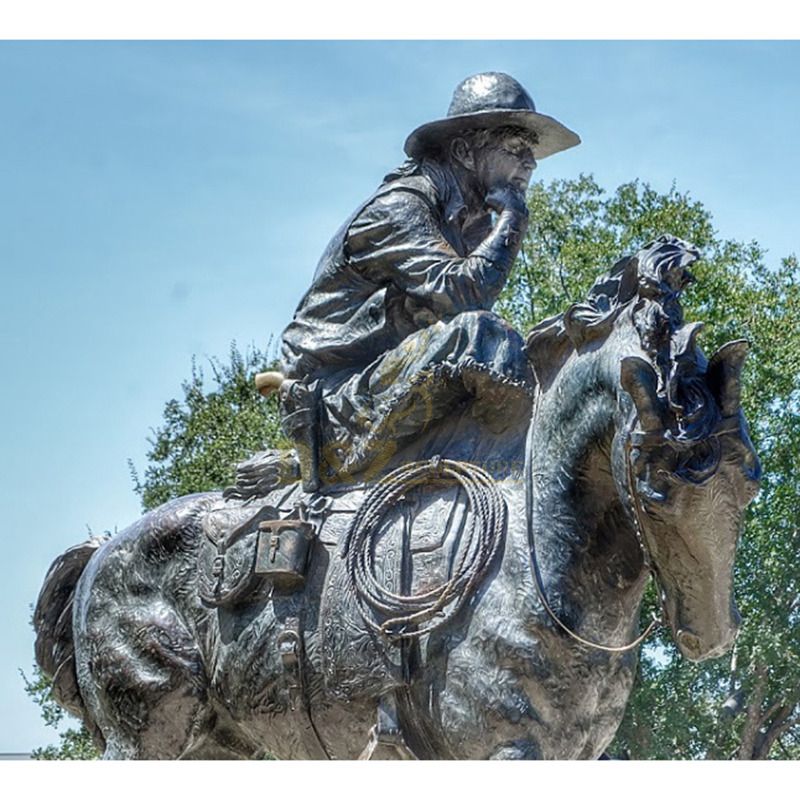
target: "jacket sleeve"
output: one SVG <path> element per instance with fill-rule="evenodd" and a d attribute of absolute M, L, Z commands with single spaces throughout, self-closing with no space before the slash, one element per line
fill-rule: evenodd
<path fill-rule="evenodd" d="M 490 309 L 503 287 L 520 246 L 524 223 L 520 215 L 510 211 L 501 212 L 491 232 L 477 248 L 466 257 L 461 257 L 444 237 L 433 211 L 427 201 L 412 190 L 399 189 L 377 198 L 364 208 L 351 224 L 345 242 L 345 253 L 350 263 L 367 279 L 393 285 L 419 303 L 430 308 L 438 318 L 450 317 L 465 311 Z"/>

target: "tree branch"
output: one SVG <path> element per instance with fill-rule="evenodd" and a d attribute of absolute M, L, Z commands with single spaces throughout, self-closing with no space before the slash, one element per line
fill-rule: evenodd
<path fill-rule="evenodd" d="M 782 698 L 777 700 L 770 706 L 768 710 L 761 715 L 759 723 L 759 727 L 766 725 L 776 712 L 780 708 L 785 705 L 786 699 Z M 790 710 L 791 706 L 789 706 Z"/>
<path fill-rule="evenodd" d="M 800 721 L 800 717 L 797 716 L 791 717 L 792 706 L 783 706 L 778 712 L 761 738 L 754 753 L 754 759 L 765 759 L 776 740 L 784 733 Z"/>
<path fill-rule="evenodd" d="M 756 666 L 754 684 L 752 693 L 740 739 L 740 744 L 737 756 L 738 760 L 751 760 L 754 756 L 755 747 L 761 721 L 761 707 L 766 691 L 767 674 L 766 665 L 760 663 Z"/>

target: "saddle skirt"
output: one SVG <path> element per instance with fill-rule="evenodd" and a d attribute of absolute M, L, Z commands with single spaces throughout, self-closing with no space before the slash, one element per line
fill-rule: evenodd
<path fill-rule="evenodd" d="M 261 522 L 279 518 L 279 511 L 270 505 L 230 503 L 221 499 L 205 512 L 200 520 L 200 527 L 203 534 L 198 553 L 198 593 L 204 604 L 214 607 L 223 606 L 229 607 L 256 601 L 269 593 L 269 587 L 255 569 Z"/>
<path fill-rule="evenodd" d="M 348 530 L 365 497 L 363 492 L 348 494 L 336 501 L 327 531 L 323 528 L 320 539 L 333 553 L 327 572 L 319 616 L 321 666 L 327 693 L 338 701 L 378 697 L 410 681 L 407 646 L 376 630 L 382 618 L 365 608 L 353 586 L 352 563 L 348 567 L 347 538 Z M 372 568 L 369 579 L 384 594 L 398 596 L 421 595 L 441 587 L 450 577 L 468 514 L 466 499 L 458 486 L 421 487 L 387 509 L 375 526 L 367 559 Z M 423 646 L 418 652 L 419 666 L 424 666 L 425 656 Z"/>

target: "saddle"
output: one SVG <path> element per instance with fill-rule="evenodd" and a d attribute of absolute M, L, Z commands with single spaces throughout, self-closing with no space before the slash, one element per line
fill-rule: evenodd
<path fill-rule="evenodd" d="M 200 520 L 204 535 L 200 553 L 200 597 L 210 606 L 234 606 L 267 598 L 276 593 L 304 591 L 300 630 L 316 631 L 317 667 L 329 696 L 343 701 L 380 697 L 412 682 L 409 648 L 417 640 L 450 626 L 477 588 L 500 549 L 505 536 L 506 506 L 491 476 L 476 465 L 436 458 L 407 464 L 395 470 L 367 489 L 352 487 L 337 494 L 302 495 L 295 486 L 277 505 L 221 501 Z M 424 668 L 424 657 L 417 647 L 416 668 Z"/>
<path fill-rule="evenodd" d="M 381 695 L 391 688 L 411 683 L 414 671 L 425 666 L 425 648 L 417 647 L 418 641 L 450 633 L 453 625 L 463 624 L 467 618 L 459 616 L 492 565 L 503 544 L 506 530 L 506 505 L 491 475 L 473 464 L 437 458 L 414 462 L 396 469 L 377 482 L 364 497 L 338 548 L 339 563 L 332 568 L 321 612 L 325 677 L 330 692 L 341 699 Z"/>

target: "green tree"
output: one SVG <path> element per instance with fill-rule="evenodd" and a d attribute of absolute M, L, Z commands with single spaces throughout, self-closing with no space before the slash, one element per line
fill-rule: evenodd
<path fill-rule="evenodd" d="M 696 244 L 704 255 L 693 270 L 699 282 L 684 294 L 685 318 L 706 322 L 702 343 L 708 353 L 729 339 L 746 338 L 752 345 L 745 376 L 744 407 L 765 472 L 761 493 L 748 512 L 736 566 L 736 593 L 744 621 L 733 656 L 694 666 L 681 658 L 668 635 L 661 631 L 644 649 L 634 694 L 612 751 L 633 758 L 800 758 L 800 508 L 800 345 L 800 271 L 794 255 L 770 269 L 758 244 L 720 239 L 708 209 L 674 187 L 662 194 L 645 183 L 631 182 L 608 194 L 590 175 L 576 180 L 534 184 L 530 192 L 531 223 L 518 264 L 499 304 L 499 310 L 521 330 L 583 298 L 594 278 L 622 255 L 630 253 L 661 233 L 672 233 Z"/>
<path fill-rule="evenodd" d="M 259 372 L 274 368 L 274 360 L 258 348 L 249 348 L 244 354 L 233 344 L 226 364 L 213 357 L 208 363 L 211 375 L 210 385 L 203 369 L 193 360 L 190 378 L 182 383 L 183 398 L 167 401 L 163 413 L 163 424 L 152 432 L 147 455 L 148 462 L 141 480 L 134 465 L 129 462 L 135 490 L 140 497 L 145 510 L 152 509 L 172 498 L 193 493 L 220 489 L 232 484 L 236 464 L 259 450 L 281 446 L 280 422 L 276 398 L 262 399 L 255 389 L 254 376 Z"/>

